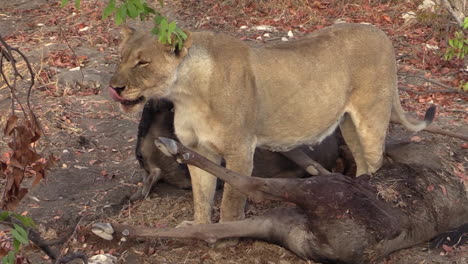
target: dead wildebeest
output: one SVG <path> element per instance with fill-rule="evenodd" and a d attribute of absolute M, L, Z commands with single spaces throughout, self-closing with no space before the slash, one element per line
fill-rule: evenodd
<path fill-rule="evenodd" d="M 291 179 L 246 177 L 215 164 L 171 139 L 162 139 L 157 144 L 166 154 L 175 156 L 178 161 L 201 168 L 230 184 L 254 200 L 271 199 L 294 203 L 297 207 L 277 208 L 266 214 L 242 220 L 175 228 L 152 228 L 121 225 L 94 224 L 93 232 L 111 240 L 113 235 L 144 238 L 183 238 L 204 240 L 210 242 L 226 238 L 251 238 L 263 240 L 283 246 L 303 258 L 328 263 L 368 263 L 376 261 L 397 250 L 415 245 L 430 239 L 440 233 L 468 222 L 468 190 L 457 177 L 442 170 L 437 170 L 410 160 L 385 165 L 371 177 L 364 176 L 354 179 L 338 173 L 301 179 Z M 433 153 L 420 153 L 420 155 L 429 158 Z"/>
<path fill-rule="evenodd" d="M 161 99 L 151 99 L 145 104 L 139 124 L 136 148 L 136 157 L 140 164 L 144 169 L 146 173 L 143 177 L 143 184 L 130 199 L 135 200 L 143 198 L 149 195 L 152 187 L 160 180 L 183 189 L 189 189 L 191 186 L 190 177 L 187 166 L 182 164 L 178 164 L 172 157 L 168 157 L 161 153 L 154 145 L 154 141 L 160 137 L 165 137 L 177 140 L 174 130 L 174 119 L 173 104 L 169 101 Z M 311 149 L 306 145 L 285 153 L 274 152 L 262 149 L 257 149 L 254 158 L 254 167 L 253 176 L 262 177 L 301 178 L 310 174 L 314 175 L 327 172 L 322 171 L 322 167 L 318 166 L 317 163 L 327 170 L 332 170 L 336 163 L 340 139 L 337 131 L 319 144 Z"/>

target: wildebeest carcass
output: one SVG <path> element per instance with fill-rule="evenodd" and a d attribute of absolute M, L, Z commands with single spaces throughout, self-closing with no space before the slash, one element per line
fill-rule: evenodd
<path fill-rule="evenodd" d="M 294 203 L 297 207 L 277 208 L 266 214 L 236 221 L 197 225 L 187 227 L 158 229 L 136 226 L 95 224 L 93 231 L 109 238 L 113 236 L 122 236 L 146 238 L 183 238 L 204 240 L 210 242 L 225 238 L 251 238 L 264 240 L 287 248 L 302 258 L 315 260 L 325 263 L 371 263 L 397 250 L 409 247 L 428 240 L 440 233 L 468 222 L 468 189 L 456 176 L 437 168 L 423 165 L 410 159 L 387 162 L 372 178 L 364 176 L 354 179 L 338 173 L 301 179 L 294 179 L 245 177 L 217 165 L 170 139 L 162 139 L 157 145 L 169 155 L 173 155 L 181 162 L 199 167 L 230 184 L 254 200 L 271 199 Z M 433 153 L 420 153 L 428 159 Z M 398 152 L 398 146 L 391 151 Z"/>

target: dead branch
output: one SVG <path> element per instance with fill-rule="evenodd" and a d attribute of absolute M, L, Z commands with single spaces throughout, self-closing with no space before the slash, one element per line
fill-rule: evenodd
<path fill-rule="evenodd" d="M 442 0 L 442 2 L 445 7 L 452 16 L 455 19 L 459 26 L 463 25 L 463 17 L 458 14 L 457 13 L 452 7 L 449 1 L 447 0 Z"/>
<path fill-rule="evenodd" d="M 431 132 L 429 133 L 439 134 L 456 138 L 468 141 L 468 136 L 463 134 L 458 133 L 449 131 L 448 131 L 431 125 L 422 130 L 424 131 Z M 392 123 L 398 124 L 402 125 L 400 121 L 393 118 L 391 120 Z"/>
<path fill-rule="evenodd" d="M 64 252 L 65 247 L 75 235 L 78 227 L 83 219 L 84 218 L 80 218 L 80 219 L 77 223 L 73 229 L 72 233 L 69 236 L 65 243 L 63 243 L 62 247 L 60 248 L 57 258 L 56 256 L 56 260 L 55 264 L 58 264 L 65 263 L 67 262 L 62 262 L 63 258 L 69 256 L 67 255 L 63 257 L 62 256 L 62 252 Z M 78 257 L 75 257 L 69 260 L 70 261 Z M 84 255 L 85 257 L 86 259 L 86 255 Z"/>
<path fill-rule="evenodd" d="M 423 130 L 429 132 L 436 134 L 439 134 L 449 136 L 456 138 L 462 139 L 463 140 L 468 141 L 468 135 L 466 135 L 449 131 L 436 127 L 432 126 L 429 126 Z"/>
<path fill-rule="evenodd" d="M 71 253 L 66 255 L 61 258 L 57 251 L 50 247 L 52 243 L 50 241 L 44 240 L 38 232 L 34 230 L 23 225 L 20 221 L 16 219 L 11 217 L 7 217 L 7 218 L 3 220 L 0 224 L 2 224 L 13 228 L 15 224 L 20 226 L 25 229 L 28 233 L 28 239 L 34 244 L 42 250 L 49 258 L 53 260 L 57 263 L 62 264 L 67 263 L 77 258 L 82 259 L 85 264 L 87 264 L 87 257 L 85 253 L 79 252 Z M 4 212 L 0 209 L 0 213 Z"/>
<path fill-rule="evenodd" d="M 461 90 L 442 83 L 433 79 L 432 79 L 417 75 L 410 75 L 402 74 L 403 76 L 413 78 L 419 78 L 425 81 L 439 86 L 446 89 L 447 90 L 439 90 L 435 89 L 431 90 L 419 91 L 407 90 L 404 88 L 400 88 L 400 89 L 418 94 L 418 93 L 422 94 L 423 93 L 433 93 L 437 92 L 448 93 L 462 93 L 462 91 Z"/>
<path fill-rule="evenodd" d="M 434 93 L 438 93 L 436 92 L 443 93 L 460 93 L 460 91 L 452 89 L 441 89 L 443 90 L 437 89 L 432 89 L 420 91 L 418 91 L 408 88 L 403 87 L 399 87 L 399 89 L 408 92 L 413 93 L 419 95 Z"/>

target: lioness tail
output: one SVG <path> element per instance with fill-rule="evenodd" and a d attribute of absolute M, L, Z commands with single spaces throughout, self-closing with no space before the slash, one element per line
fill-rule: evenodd
<path fill-rule="evenodd" d="M 393 103 L 393 108 L 391 120 L 399 121 L 403 125 L 407 128 L 412 131 L 417 132 L 426 128 L 430 124 L 431 124 L 434 119 L 436 111 L 436 106 L 434 105 L 430 106 L 426 111 L 425 116 L 423 121 L 416 121 L 415 119 L 407 117 L 400 103 L 399 97 L 396 91 Z"/>

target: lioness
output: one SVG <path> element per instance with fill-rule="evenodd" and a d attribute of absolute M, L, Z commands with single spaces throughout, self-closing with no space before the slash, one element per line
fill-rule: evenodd
<path fill-rule="evenodd" d="M 138 134 L 135 153 L 141 167 L 147 172 L 143 177 L 143 184 L 130 199 L 133 200 L 145 198 L 149 195 L 152 188 L 159 180 L 163 180 L 168 183 L 183 189 L 187 189 L 191 188 L 190 175 L 186 165 L 177 163 L 174 159 L 163 154 L 160 150 L 155 147 L 154 142 L 160 137 L 164 137 L 178 140 L 174 133 L 174 127 L 173 123 L 174 117 L 173 108 L 173 104 L 169 101 L 162 99 L 149 99 L 145 105 L 143 110 L 138 128 Z M 339 129 L 311 149 L 307 146 L 300 146 L 286 153 L 276 152 L 269 151 L 265 149 L 256 149 L 254 156 L 254 167 L 252 175 L 258 177 L 287 178 L 298 178 L 320 174 L 320 168 L 317 170 L 311 160 L 317 162 L 326 170 L 330 171 L 335 168 L 336 162 L 339 157 L 339 147 L 340 142 Z M 309 167 L 312 166 L 313 170 Z"/>
<path fill-rule="evenodd" d="M 110 82 L 109 94 L 122 105 L 123 111 L 131 111 L 150 98 L 167 98 L 175 104 L 175 133 L 182 143 L 218 164 L 223 156 L 228 168 L 244 175 L 251 175 L 255 146 L 276 151 L 287 151 L 297 146 L 319 142 L 339 126 L 357 164 L 357 175 L 371 174 L 381 167 L 385 137 L 391 114 L 395 115 L 408 128 L 415 131 L 423 129 L 434 119 L 435 107 L 429 108 L 423 122 L 414 124 L 407 120 L 400 104 L 397 89 L 396 60 L 391 42 L 384 32 L 371 25 L 355 24 L 340 24 L 317 31 L 302 39 L 259 48 L 250 47 L 241 41 L 226 35 L 206 32 L 188 33 L 188 38 L 181 49 L 161 44 L 154 36 L 128 28 L 123 28 L 123 43 L 121 47 L 121 61 L 116 72 Z M 216 178 L 200 169 L 189 165 L 194 197 L 194 223 L 211 223 L 211 214 Z M 245 196 L 226 184 L 224 190 L 221 208 L 221 221 L 244 218 Z"/>

